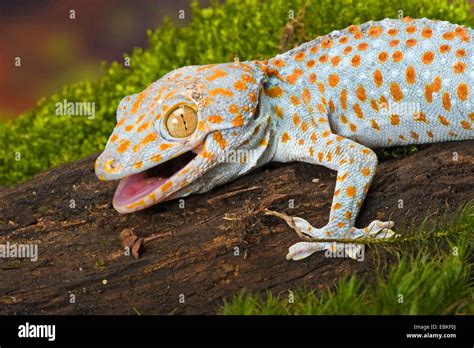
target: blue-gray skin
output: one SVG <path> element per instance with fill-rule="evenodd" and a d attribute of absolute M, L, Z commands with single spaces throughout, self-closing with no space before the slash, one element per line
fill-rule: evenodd
<path fill-rule="evenodd" d="M 117 114 L 118 123 L 96 165 L 96 173 L 101 180 L 122 179 L 114 197 L 114 207 L 121 213 L 134 212 L 166 200 L 206 191 L 232 180 L 270 161 L 301 161 L 325 166 L 338 171 L 336 187 L 328 225 L 317 229 L 301 218 L 281 215 L 304 239 L 351 239 L 370 237 L 391 237 L 393 222 L 375 221 L 362 230 L 353 226 L 376 170 L 378 160 L 372 148 L 470 139 L 474 139 L 472 101 L 474 80 L 472 30 L 445 22 L 406 18 L 402 20 L 386 19 L 332 32 L 267 61 L 258 61 L 186 67 L 175 70 L 154 83 L 141 93 L 127 97 L 120 103 Z M 360 250 L 360 244 L 348 243 L 343 245 L 329 242 L 301 242 L 291 246 L 287 259 L 299 260 L 319 250 L 343 248 L 349 256 L 355 257 Z"/>

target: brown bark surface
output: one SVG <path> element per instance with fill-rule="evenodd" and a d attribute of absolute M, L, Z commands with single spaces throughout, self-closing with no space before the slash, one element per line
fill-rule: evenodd
<path fill-rule="evenodd" d="M 369 249 L 364 262 L 341 258 L 326 258 L 322 252 L 300 262 L 285 261 L 287 248 L 300 239 L 282 220 L 257 213 L 260 207 L 306 218 L 315 226 L 323 226 L 327 220 L 335 183 L 335 172 L 321 167 L 299 163 L 268 165 L 206 194 L 186 197 L 183 208 L 178 200 L 167 202 L 137 213 L 125 215 L 118 214 L 110 204 L 117 182 L 99 182 L 93 172 L 94 155 L 83 160 L 47 171 L 22 184 L 0 188 L 0 243 L 38 243 L 39 257 L 37 263 L 24 259 L 0 259 L 0 314 L 170 314 L 212 314 L 239 290 L 256 291 L 268 289 L 275 293 L 283 292 L 304 284 L 311 288 L 320 289 L 333 284 L 344 275 L 357 274 L 371 276 L 374 268 Z M 384 161 L 379 164 L 376 176 L 358 219 L 357 226 L 363 227 L 375 219 L 395 221 L 395 230 L 401 234 L 400 225 L 417 224 L 428 213 L 451 211 L 474 198 L 474 141 L 430 145 L 409 156 Z M 125 255 L 119 233 L 129 228 L 139 237 L 163 235 L 148 243 L 137 259 Z M 75 303 L 70 303 L 70 294 L 75 295 Z M 289 200 L 294 200 L 294 208 L 289 208 Z M 403 208 L 398 207 L 399 199 L 403 200 Z M 179 301 L 184 294 L 184 305 Z"/>

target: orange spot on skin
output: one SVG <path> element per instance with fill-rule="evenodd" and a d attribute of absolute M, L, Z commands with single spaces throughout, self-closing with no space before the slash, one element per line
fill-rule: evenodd
<path fill-rule="evenodd" d="M 209 95 L 213 96 L 220 95 L 230 97 L 234 95 L 232 91 L 228 89 L 222 88 L 214 88 L 216 89 L 212 89 L 209 91 Z"/>
<path fill-rule="evenodd" d="M 406 39 L 405 45 L 406 43 L 407 47 L 414 47 L 416 45 L 417 41 L 416 39 L 408 39 L 407 41 Z"/>
<path fill-rule="evenodd" d="M 237 113 L 238 111 L 238 106 L 235 104 L 231 104 L 229 107 L 229 112 L 232 113 Z"/>
<path fill-rule="evenodd" d="M 116 127 L 117 128 L 123 125 L 124 124 L 126 119 L 124 118 L 126 117 L 123 117 L 117 122 Z"/>
<path fill-rule="evenodd" d="M 149 127 L 150 123 L 148 120 L 147 122 L 145 122 L 142 124 L 137 128 L 137 132 L 141 132 L 145 130 Z"/>
<path fill-rule="evenodd" d="M 390 117 L 390 121 L 392 125 L 397 126 L 400 124 L 400 119 L 399 115 L 393 114 Z"/>
<path fill-rule="evenodd" d="M 414 26 L 410 26 L 406 28 L 406 32 L 409 34 L 412 34 L 416 32 L 416 27 Z"/>
<path fill-rule="evenodd" d="M 257 99 L 257 97 L 255 93 L 251 92 L 250 94 L 249 92 L 249 99 L 251 103 L 256 103 Z"/>
<path fill-rule="evenodd" d="M 441 79 L 438 75 L 434 80 L 432 84 L 432 91 L 436 93 L 440 91 L 441 87 Z"/>
<path fill-rule="evenodd" d="M 300 104 L 300 101 L 298 97 L 293 95 L 291 96 L 290 97 L 290 102 L 294 105 L 296 106 Z"/>
<path fill-rule="evenodd" d="M 140 161 L 135 163 L 133 164 L 135 165 L 133 165 L 135 169 L 140 169 L 142 167 L 143 163 L 144 162 Z"/>
<path fill-rule="evenodd" d="M 336 87 L 339 82 L 339 76 L 336 74 L 330 74 L 328 78 L 328 84 L 332 87 Z"/>
<path fill-rule="evenodd" d="M 120 143 L 120 144 L 117 149 L 117 150 L 119 153 L 123 153 L 127 150 L 130 145 L 130 141 L 126 140 L 122 140 Z"/>
<path fill-rule="evenodd" d="M 432 34 L 432 29 L 430 28 L 424 28 L 422 31 L 421 36 L 424 38 L 431 38 Z"/>
<path fill-rule="evenodd" d="M 340 38 L 339 38 L 338 42 L 341 44 L 343 44 L 347 43 L 349 39 L 347 39 L 349 38 L 345 36 Z"/>
<path fill-rule="evenodd" d="M 274 111 L 277 117 L 282 118 L 283 118 L 284 114 L 282 107 L 278 106 L 275 106 Z"/>
<path fill-rule="evenodd" d="M 432 98 L 433 88 L 431 84 L 427 84 L 426 86 L 425 84 L 425 93 L 424 93 L 426 101 L 430 103 L 432 102 Z"/>
<path fill-rule="evenodd" d="M 377 122 L 373 119 L 371 119 L 371 127 L 378 131 L 380 131 L 380 128 Z"/>
<path fill-rule="evenodd" d="M 166 192 L 172 187 L 172 183 L 171 181 L 167 181 L 166 183 L 162 185 L 161 190 L 162 192 Z"/>
<path fill-rule="evenodd" d="M 468 117 L 472 120 L 470 121 L 474 122 L 474 113 L 470 113 L 469 115 L 468 113 Z"/>
<path fill-rule="evenodd" d="M 405 73 L 405 77 L 408 84 L 412 85 L 411 84 L 415 83 L 416 74 L 415 70 L 413 66 L 408 66 Z"/>
<path fill-rule="evenodd" d="M 451 49 L 449 45 L 447 45 L 443 44 L 445 45 L 440 45 L 439 50 L 439 52 L 445 54 L 443 53 L 448 53 L 450 50 Z"/>
<path fill-rule="evenodd" d="M 446 93 L 443 93 L 442 100 L 443 106 L 445 110 L 450 111 L 451 107 L 451 105 L 450 96 L 448 92 L 444 92 Z"/>
<path fill-rule="evenodd" d="M 460 49 L 456 50 L 456 57 L 461 58 L 465 56 L 466 54 L 465 50 L 463 49 Z"/>
<path fill-rule="evenodd" d="M 341 90 L 340 98 L 341 106 L 345 111 L 347 108 L 347 90 L 345 88 Z"/>
<path fill-rule="evenodd" d="M 428 51 L 428 52 L 423 53 L 422 58 L 422 62 L 426 65 L 428 65 L 432 63 L 434 59 L 434 53 L 432 51 Z"/>
<path fill-rule="evenodd" d="M 134 125 L 129 125 L 125 127 L 125 131 L 129 132 L 130 131 L 134 128 Z"/>
<path fill-rule="evenodd" d="M 305 57 L 305 52 L 303 51 L 301 51 L 297 53 L 294 56 L 294 60 L 297 61 L 302 61 Z"/>
<path fill-rule="evenodd" d="M 172 144 L 164 143 L 160 145 L 159 148 L 162 151 L 164 151 L 174 146 Z"/>
<path fill-rule="evenodd" d="M 398 83 L 392 82 L 390 84 L 390 91 L 393 99 L 397 102 L 401 101 L 404 97 L 403 93 L 402 92 Z"/>
<path fill-rule="evenodd" d="M 370 37 L 375 38 L 379 37 L 382 33 L 382 28 L 379 26 L 375 25 L 371 27 L 370 27 L 367 33 Z"/>
<path fill-rule="evenodd" d="M 353 105 L 353 109 L 357 117 L 361 119 L 364 119 L 364 114 L 360 106 L 361 105 L 355 104 Z"/>
<path fill-rule="evenodd" d="M 351 123 L 349 125 L 350 129 L 352 132 L 356 132 L 357 128 L 355 124 Z"/>
<path fill-rule="evenodd" d="M 448 40 L 453 40 L 455 38 L 455 34 L 452 32 L 447 32 L 442 35 L 442 36 L 444 39 L 450 41 Z"/>
<path fill-rule="evenodd" d="M 387 32 L 388 35 L 391 36 L 395 36 L 398 32 L 398 30 L 394 28 L 390 28 Z"/>
<path fill-rule="evenodd" d="M 328 60 L 328 56 L 325 54 L 319 57 L 319 61 L 321 64 L 325 64 Z"/>
<path fill-rule="evenodd" d="M 459 123 L 461 123 L 462 128 L 467 130 L 471 130 L 472 128 L 471 124 L 464 120 L 463 120 Z"/>
<path fill-rule="evenodd" d="M 322 163 L 324 155 L 322 152 L 318 152 L 318 160 L 321 164 Z"/>
<path fill-rule="evenodd" d="M 378 56 L 378 60 L 382 63 L 385 63 L 387 61 L 388 57 L 388 53 L 384 51 L 380 52 Z"/>
<path fill-rule="evenodd" d="M 237 91 L 238 90 L 242 91 L 247 90 L 247 84 L 244 82 L 239 80 L 234 83 L 234 87 Z"/>
<path fill-rule="evenodd" d="M 368 177 L 370 175 L 370 171 L 368 167 L 365 167 L 361 168 L 361 173 L 364 177 Z"/>
<path fill-rule="evenodd" d="M 374 111 L 378 112 L 379 110 L 377 103 L 374 99 L 371 99 L 370 102 L 371 106 L 374 110 Z"/>
<path fill-rule="evenodd" d="M 426 116 L 423 112 L 415 112 L 413 115 L 413 119 L 416 121 L 423 122 L 427 123 Z"/>
<path fill-rule="evenodd" d="M 265 89 L 265 94 L 270 97 L 275 98 L 280 97 L 283 95 L 283 91 L 281 87 L 275 86 L 276 87 L 272 87 Z"/>
<path fill-rule="evenodd" d="M 312 46 L 310 49 L 310 53 L 314 54 L 318 52 L 319 48 L 318 46 Z"/>
<path fill-rule="evenodd" d="M 347 55 L 351 53 L 352 52 L 352 48 L 351 46 L 347 46 L 343 51 L 344 54 Z"/>
<path fill-rule="evenodd" d="M 355 196 L 356 192 L 356 188 L 353 186 L 349 186 L 346 190 L 346 194 L 349 198 L 353 198 Z"/>
<path fill-rule="evenodd" d="M 340 58 L 339 56 L 335 56 L 330 59 L 331 63 L 334 67 L 337 67 L 340 62 Z"/>
<path fill-rule="evenodd" d="M 318 82 L 318 90 L 322 93 L 324 93 L 325 89 L 324 84 L 323 82 Z"/>
<path fill-rule="evenodd" d="M 460 83 L 457 88 L 457 92 L 458 98 L 462 101 L 466 101 L 468 97 L 468 87 L 466 83 Z"/>
<path fill-rule="evenodd" d="M 308 88 L 304 88 L 302 92 L 302 97 L 303 103 L 307 104 L 309 103 L 311 99 L 311 95 L 309 90 Z"/>
<path fill-rule="evenodd" d="M 395 47 L 399 45 L 400 41 L 401 40 L 391 40 L 389 43 L 389 44 L 391 47 Z"/>
<path fill-rule="evenodd" d="M 410 134 L 413 139 L 418 140 L 419 138 L 419 136 L 416 132 L 412 131 L 411 134 Z"/>
<path fill-rule="evenodd" d="M 366 43 L 361 43 L 357 46 L 358 50 L 363 51 L 364 51 L 368 48 L 368 44 Z"/>
<path fill-rule="evenodd" d="M 222 70 L 217 68 L 212 73 L 212 75 L 206 77 L 205 79 L 208 81 L 213 81 L 219 78 L 221 78 L 227 76 L 227 74 L 226 72 Z"/>
<path fill-rule="evenodd" d="M 151 161 L 156 162 L 160 162 L 162 158 L 163 157 L 159 154 L 157 154 L 155 155 L 150 158 Z"/>
<path fill-rule="evenodd" d="M 440 123 L 444 126 L 449 126 L 450 124 L 449 120 L 447 120 L 444 116 L 440 115 L 438 115 L 438 119 Z"/>
<path fill-rule="evenodd" d="M 352 66 L 356 67 L 360 66 L 361 59 L 360 55 L 354 55 L 351 60 L 351 62 Z"/>
<path fill-rule="evenodd" d="M 333 210 L 337 210 L 341 208 L 342 206 L 342 204 L 338 202 L 334 204 L 332 208 Z"/>
<path fill-rule="evenodd" d="M 300 122 L 300 119 L 297 113 L 294 113 L 293 116 L 293 124 L 296 126 L 298 126 Z"/>
<path fill-rule="evenodd" d="M 328 39 L 323 40 L 321 43 L 321 47 L 325 49 L 331 48 L 333 46 L 333 42 L 332 40 L 328 38 Z"/>
<path fill-rule="evenodd" d="M 284 143 L 285 143 L 290 140 L 290 138 L 287 132 L 284 132 L 282 135 L 281 142 Z"/>
<path fill-rule="evenodd" d="M 274 59 L 271 63 L 273 65 L 277 67 L 281 68 L 285 66 L 286 66 L 286 65 L 285 61 L 279 58 L 278 59 Z"/>
<path fill-rule="evenodd" d="M 305 132 L 308 130 L 308 125 L 306 121 L 304 121 L 301 125 L 301 129 L 304 133 Z"/>
<path fill-rule="evenodd" d="M 345 219 L 348 220 L 351 218 L 352 214 L 351 212 L 347 211 L 345 214 Z"/>
<path fill-rule="evenodd" d="M 373 75 L 373 79 L 376 86 L 379 87 L 383 84 L 383 77 L 381 71 L 377 69 L 375 71 Z"/>
<path fill-rule="evenodd" d="M 309 82 L 311 83 L 315 83 L 317 78 L 317 75 L 315 73 L 311 73 L 309 76 Z"/>
<path fill-rule="evenodd" d="M 315 66 L 316 62 L 312 59 L 310 60 L 306 63 L 306 66 L 311 69 L 312 68 Z"/>
<path fill-rule="evenodd" d="M 226 145 L 227 147 L 227 142 L 223 137 L 221 132 L 220 131 L 216 131 L 213 135 L 213 138 L 217 143 L 220 147 L 221 149 L 225 149 Z"/>
<path fill-rule="evenodd" d="M 238 114 L 233 118 L 231 122 L 234 127 L 242 126 L 244 124 L 244 120 L 241 114 Z"/>
<path fill-rule="evenodd" d="M 332 100 L 332 98 L 329 102 L 329 109 L 331 113 L 335 112 L 335 106 Z"/>
<path fill-rule="evenodd" d="M 288 75 L 286 78 L 287 82 L 291 84 L 295 84 L 296 80 L 302 76 L 304 75 L 304 74 L 303 70 L 297 68 L 297 69 L 294 70 L 292 74 Z"/>
<path fill-rule="evenodd" d="M 393 52 L 392 57 L 393 61 L 396 62 L 400 62 L 403 58 L 403 54 L 402 52 L 398 50 L 398 51 Z"/>
<path fill-rule="evenodd" d="M 362 84 L 359 84 L 356 90 L 356 96 L 360 101 L 365 102 L 366 100 L 366 92 Z"/>
<path fill-rule="evenodd" d="M 143 99 L 145 98 L 146 94 L 143 92 L 142 92 L 138 94 L 137 98 L 133 104 L 130 112 L 133 114 L 136 112 L 140 105 Z"/>
<path fill-rule="evenodd" d="M 453 70 L 456 74 L 460 74 L 464 72 L 466 67 L 467 66 L 463 63 L 461 62 L 456 62 L 453 66 Z"/>
<path fill-rule="evenodd" d="M 110 140 L 112 143 L 116 141 L 118 138 L 117 134 L 113 134 L 110 139 Z"/>
<path fill-rule="evenodd" d="M 214 116 L 209 116 L 207 119 L 208 122 L 216 124 L 219 124 L 223 122 L 223 118 L 221 116 L 217 115 L 212 115 Z"/>

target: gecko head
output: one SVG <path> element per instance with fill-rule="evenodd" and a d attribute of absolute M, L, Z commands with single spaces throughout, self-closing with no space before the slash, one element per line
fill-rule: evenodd
<path fill-rule="evenodd" d="M 96 175 L 102 180 L 120 180 L 113 199 L 114 208 L 122 214 L 138 211 L 160 202 L 194 193 L 205 192 L 218 185 L 231 180 L 254 167 L 268 140 L 268 132 L 265 126 L 265 117 L 258 117 L 260 92 L 265 76 L 256 62 L 246 62 L 185 67 L 170 72 L 140 93 L 126 97 L 120 102 L 117 112 L 117 123 L 102 154 L 98 158 L 95 164 Z M 254 150 L 256 158 L 240 158 L 229 160 L 229 153 L 245 150 Z"/>

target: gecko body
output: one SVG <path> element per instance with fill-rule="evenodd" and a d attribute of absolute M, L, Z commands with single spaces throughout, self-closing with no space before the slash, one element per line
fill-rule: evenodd
<path fill-rule="evenodd" d="M 393 222 L 375 221 L 365 228 L 355 228 L 355 221 L 376 170 L 377 158 L 372 148 L 474 139 L 474 58 L 473 31 L 462 26 L 432 20 L 406 18 L 402 20 L 388 19 L 351 26 L 316 39 L 266 61 L 254 61 L 184 67 L 169 73 L 140 93 L 124 98 L 118 107 L 117 125 L 95 167 L 98 178 L 105 180 L 121 179 L 114 198 L 114 207 L 121 213 L 134 212 L 163 201 L 210 190 L 270 161 L 301 161 L 325 166 L 338 172 L 328 225 L 316 229 L 302 218 L 292 217 L 287 223 L 300 234 L 310 239 L 354 239 L 362 237 L 391 237 Z M 300 242 L 290 247 L 288 258 L 295 260 L 304 258 L 316 251 L 338 247 L 335 243 Z M 350 243 L 344 246 L 350 255 Z"/>

